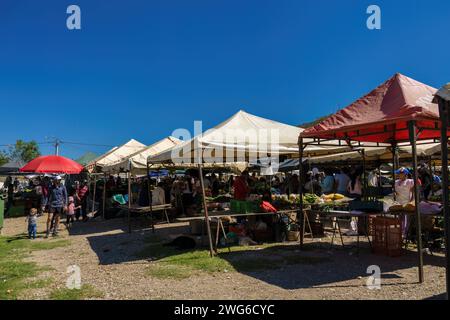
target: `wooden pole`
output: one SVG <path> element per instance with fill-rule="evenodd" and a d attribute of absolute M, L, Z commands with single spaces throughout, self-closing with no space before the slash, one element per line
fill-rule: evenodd
<path fill-rule="evenodd" d="M 132 232 L 131 223 L 131 176 L 130 172 L 127 173 L 128 187 L 128 232 L 130 233 Z"/>
<path fill-rule="evenodd" d="M 155 232 L 154 222 L 153 218 L 152 203 L 152 194 L 150 180 L 150 170 L 149 165 L 147 160 L 146 168 L 147 176 L 147 186 L 148 190 L 147 190 L 149 202 L 150 210 L 150 216 L 152 228 L 152 232 Z"/>
<path fill-rule="evenodd" d="M 439 98 L 439 106 L 441 122 L 441 144 L 442 166 L 442 184 L 443 198 L 445 226 L 445 239 L 446 261 L 446 297 L 447 301 L 449 298 L 450 280 L 450 276 L 449 272 L 450 268 L 450 241 L 449 241 L 450 223 L 449 191 L 448 187 L 449 183 L 448 156 L 448 138 L 447 134 L 449 121 L 449 114 L 450 103 L 443 100 Z"/>
<path fill-rule="evenodd" d="M 301 222 L 300 229 L 300 248 L 303 248 L 304 240 L 304 218 L 303 191 L 303 186 L 304 182 L 303 175 L 303 168 L 302 164 L 303 156 L 303 138 L 299 137 L 298 145 L 299 147 L 299 168 L 298 166 L 299 172 L 299 208 L 297 220 Z"/>
<path fill-rule="evenodd" d="M 207 227 L 207 231 L 209 242 L 210 252 L 210 256 L 213 257 L 214 253 L 210 224 L 206 199 L 206 195 L 204 186 L 203 175 L 202 164 L 200 163 L 198 164 L 200 180 L 202 192 L 203 199 L 203 203 L 205 218 L 206 225 Z"/>
<path fill-rule="evenodd" d="M 421 217 L 419 207 L 420 195 L 418 182 L 417 157 L 417 145 L 416 147 L 417 139 L 417 133 L 415 120 L 408 123 L 409 130 L 409 134 L 412 150 L 413 164 L 414 196 L 415 207 L 416 227 L 417 248 L 418 252 L 418 269 L 419 283 L 423 283 L 424 279 L 423 270 L 423 261 L 422 242 L 422 238 Z"/>

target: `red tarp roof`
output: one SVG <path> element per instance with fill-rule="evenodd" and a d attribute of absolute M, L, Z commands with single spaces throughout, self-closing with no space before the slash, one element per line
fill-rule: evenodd
<path fill-rule="evenodd" d="M 331 139 L 349 139 L 358 141 L 388 143 L 395 141 L 409 141 L 407 126 L 408 121 L 417 120 L 417 125 L 421 130 L 418 139 L 440 138 L 440 130 L 435 130 L 439 122 L 439 109 L 437 104 L 432 103 L 436 89 L 401 74 L 395 74 L 394 76 L 368 94 L 314 126 L 301 133 L 301 137 Z"/>
<path fill-rule="evenodd" d="M 20 169 L 20 172 L 46 173 L 54 173 L 77 174 L 83 170 L 83 166 L 70 159 L 61 156 L 51 155 L 49 156 L 41 156 L 34 159 Z"/>

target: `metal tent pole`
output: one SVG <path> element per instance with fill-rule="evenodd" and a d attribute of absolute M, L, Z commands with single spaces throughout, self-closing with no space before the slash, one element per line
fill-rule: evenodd
<path fill-rule="evenodd" d="M 150 180 L 150 170 L 149 165 L 147 160 L 146 166 L 147 178 L 147 185 L 148 191 L 147 189 L 149 202 L 150 212 L 150 216 L 152 228 L 152 231 L 154 234 L 155 230 L 153 218 L 152 201 L 152 193 L 150 187 L 151 187 Z"/>
<path fill-rule="evenodd" d="M 207 228 L 207 232 L 209 241 L 210 252 L 210 256 L 213 257 L 214 254 L 213 249 L 213 245 L 209 220 L 208 210 L 206 200 L 206 195 L 204 186 L 203 175 L 202 164 L 200 163 L 198 164 L 200 180 L 202 192 L 203 202 L 204 212 L 205 216 L 205 220 Z"/>
<path fill-rule="evenodd" d="M 446 299 L 449 300 L 450 278 L 449 270 L 450 268 L 450 241 L 449 241 L 450 223 L 449 191 L 448 186 L 449 181 L 448 158 L 448 138 L 447 134 L 449 121 L 449 114 L 450 103 L 443 100 L 439 98 L 439 105 L 441 121 L 441 136 L 442 172 L 442 180 L 443 200 L 444 208 L 445 230 L 445 239 L 446 261 Z"/>
<path fill-rule="evenodd" d="M 418 182 L 417 159 L 417 150 L 416 146 L 417 140 L 417 133 L 415 120 L 408 123 L 410 141 L 412 149 L 413 168 L 414 190 L 415 213 L 416 221 L 416 236 L 417 240 L 418 260 L 418 270 L 419 282 L 423 283 L 424 279 L 423 272 L 423 263 L 422 240 L 421 215 L 420 214 L 419 207 L 420 195 Z"/>
<path fill-rule="evenodd" d="M 93 200 L 91 210 L 91 214 L 93 215 L 95 210 L 95 206 L 96 190 L 97 178 L 95 174 L 95 172 L 93 175 L 94 179 L 93 194 L 93 198 L 92 198 Z"/>
<path fill-rule="evenodd" d="M 392 165 L 392 187 L 394 199 L 395 202 L 397 197 L 396 198 L 395 185 L 395 173 L 397 169 L 396 163 L 397 159 L 397 147 L 396 143 L 392 143 Z M 381 176 L 380 174 L 380 178 L 381 180 Z"/>
<path fill-rule="evenodd" d="M 299 151 L 299 167 L 298 165 L 299 173 L 299 210 L 298 214 L 297 221 L 300 221 L 300 248 L 303 248 L 304 240 L 304 228 L 303 226 L 304 222 L 303 213 L 304 215 L 303 208 L 304 210 L 303 199 L 303 186 L 304 182 L 303 175 L 303 168 L 302 164 L 303 156 L 303 138 L 299 136 L 298 144 L 299 148 L 298 153 Z"/>
<path fill-rule="evenodd" d="M 128 187 L 128 224 L 128 232 L 130 233 L 132 232 L 131 223 L 131 176 L 130 172 L 127 173 Z"/>

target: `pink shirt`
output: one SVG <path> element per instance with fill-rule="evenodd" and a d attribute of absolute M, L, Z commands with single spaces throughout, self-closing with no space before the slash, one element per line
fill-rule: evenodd
<path fill-rule="evenodd" d="M 74 203 L 70 203 L 68 206 L 68 210 L 67 214 L 70 215 L 74 215 L 75 213 L 75 205 Z"/>

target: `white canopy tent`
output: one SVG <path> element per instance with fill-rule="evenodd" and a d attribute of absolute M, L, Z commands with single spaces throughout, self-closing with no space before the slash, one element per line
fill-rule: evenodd
<path fill-rule="evenodd" d="M 107 167 L 107 166 L 117 162 L 121 161 L 126 158 L 130 155 L 143 150 L 146 146 L 135 139 L 131 139 L 131 140 L 124 144 L 119 147 L 115 147 L 103 155 L 94 160 L 87 165 L 86 168 L 89 172 L 93 172 L 96 168 L 96 167 L 100 167 L 100 171 L 103 171 L 103 167 Z"/>
<path fill-rule="evenodd" d="M 119 161 L 115 162 L 103 167 L 101 171 L 112 173 L 129 172 L 134 175 L 145 175 L 147 172 L 147 157 L 163 152 L 176 146 L 183 142 L 175 137 L 169 136 L 153 144 L 130 155 Z"/>
<path fill-rule="evenodd" d="M 225 121 L 190 140 L 149 158 L 149 164 L 167 163 L 187 167 L 201 163 L 206 167 L 211 166 L 229 166 L 246 164 L 257 159 L 268 159 L 272 161 L 282 155 L 298 154 L 298 135 L 304 130 L 299 127 L 293 126 L 256 116 L 241 110 Z M 311 146 L 306 149 L 305 153 L 324 154 L 348 149 L 348 146 L 343 146 L 336 143 L 336 147 Z"/>

